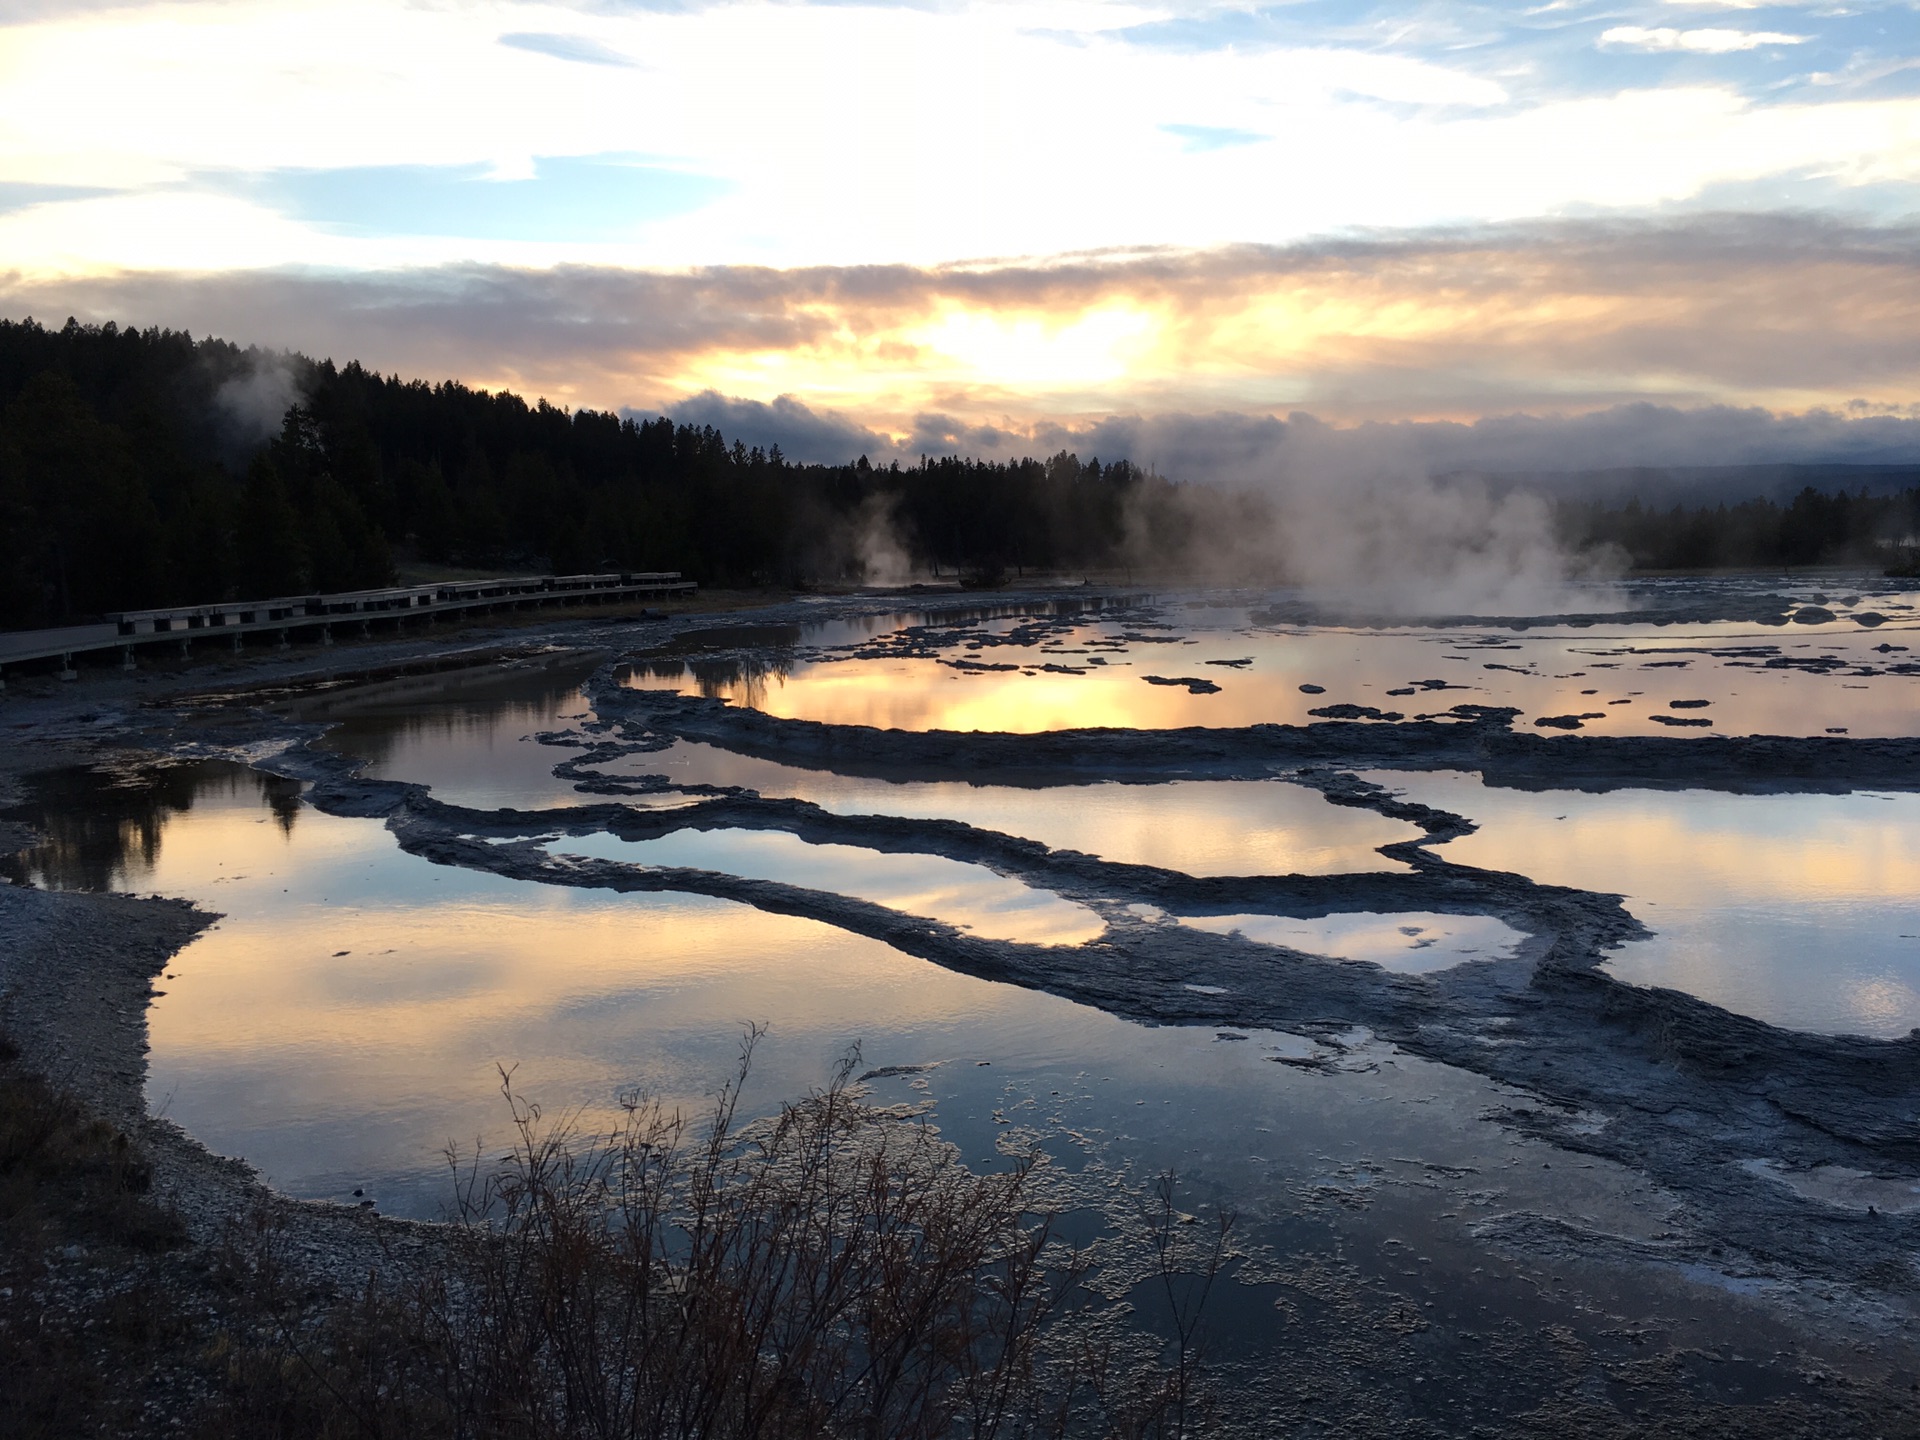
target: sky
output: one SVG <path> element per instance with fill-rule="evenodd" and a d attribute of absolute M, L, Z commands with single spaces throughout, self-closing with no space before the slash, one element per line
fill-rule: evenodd
<path fill-rule="evenodd" d="M 1026 3 L 574 3 L 0 0 L 0 314 L 167 326 L 602 408 L 706 418 L 813 459 L 929 448 L 998 455 L 1069 440 L 1165 449 L 1163 463 L 1213 464 L 1177 436 L 1293 422 L 1419 435 L 1543 435 L 1535 454 L 1649 464 L 1708 458 L 1920 458 L 1920 280 L 1920 15 L 1907 3 L 1772 5 L 1745 0 L 1221 4 L 1030 0 Z"/>

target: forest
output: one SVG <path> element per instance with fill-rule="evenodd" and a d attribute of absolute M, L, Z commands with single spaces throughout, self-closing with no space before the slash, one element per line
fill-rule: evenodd
<path fill-rule="evenodd" d="M 392 581 L 399 560 L 559 573 L 620 569 L 678 570 L 706 584 L 797 585 L 853 580 L 893 564 L 992 582 L 1030 570 L 1105 565 L 1120 559 L 1128 516 L 1174 487 L 1125 461 L 924 459 L 917 465 L 802 465 L 704 428 L 550 405 L 446 382 L 431 384 L 165 330 L 67 324 L 56 331 L 31 322 L 0 321 L 0 626 L 56 625 L 129 608 L 379 586 Z"/>
<path fill-rule="evenodd" d="M 1732 504 L 1644 506 L 1638 497 L 1610 506 L 1568 499 L 1558 503 L 1556 518 L 1562 538 L 1573 549 L 1613 546 L 1638 570 L 1684 571 L 1723 568 L 1777 568 L 1829 564 L 1859 564 L 1912 574 L 1920 537 L 1920 487 L 1879 495 L 1841 490 L 1830 493 L 1807 486 L 1785 505 L 1763 497 Z"/>
<path fill-rule="evenodd" d="M 803 586 L 934 573 L 990 585 L 1035 570 L 1193 565 L 1222 527 L 1249 534 L 1276 520 L 1265 497 L 1169 479 L 1124 459 L 1080 461 L 1073 453 L 998 462 L 923 456 L 918 464 L 800 464 L 701 427 L 554 406 L 447 381 L 433 384 L 167 330 L 67 324 L 58 329 L 0 320 L 0 628 L 65 624 L 131 608 L 382 586 L 403 562 L 562 573 L 622 569 L 678 570 L 706 584 Z M 1785 506 L 1766 499 L 1695 508 L 1555 502 L 1561 537 L 1575 549 L 1608 546 L 1645 570 L 1858 562 L 1910 564 L 1920 520 L 1920 489 L 1882 497 L 1807 489 Z"/>

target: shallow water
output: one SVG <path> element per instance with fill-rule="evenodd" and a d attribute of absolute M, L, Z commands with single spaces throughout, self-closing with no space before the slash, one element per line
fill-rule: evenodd
<path fill-rule="evenodd" d="M 290 1193 L 343 1200 L 365 1190 L 388 1212 L 433 1215 L 451 1198 L 444 1147 L 492 1153 L 506 1129 L 500 1083 L 589 1129 L 610 1123 L 633 1089 L 699 1111 L 732 1069 L 743 1025 L 768 1021 L 746 1097 L 761 1112 L 818 1084 L 855 1043 L 877 1099 L 924 1106 L 970 1164 L 990 1168 L 1036 1148 L 1053 1158 L 1064 1209 L 1125 1232 L 1139 1187 L 1170 1166 L 1195 1195 L 1242 1211 L 1256 1255 L 1222 1299 L 1225 1349 L 1243 1357 L 1328 1344 L 1357 1316 L 1397 1315 L 1405 1349 L 1369 1383 L 1405 1386 L 1410 1414 L 1448 1402 L 1418 1388 L 1437 1366 L 1455 1393 L 1484 1382 L 1495 1407 L 1506 1378 L 1480 1361 L 1488 1328 L 1562 1325 L 1595 1353 L 1638 1364 L 1649 1325 L 1674 1347 L 1743 1345 L 1764 1356 L 1784 1343 L 1718 1272 L 1531 1258 L 1481 1231 L 1535 1212 L 1583 1232 L 1655 1242 L 1688 1223 L 1686 1206 L 1635 1172 L 1502 1130 L 1484 1117 L 1534 1098 L 1398 1051 L 1333 1015 L 1301 1034 L 1228 1027 L 1144 1027 L 1057 997 L 959 974 L 833 926 L 694 894 L 608 892 L 505 879 L 405 854 L 382 823 L 323 815 L 300 801 L 298 784 L 205 763 L 140 777 L 56 781 L 38 818 L 52 838 L 9 869 L 32 884 L 187 895 L 227 917 L 175 958 L 151 1012 L 150 1103 L 219 1151 L 244 1156 Z M 1679 986 L 1776 1023 L 1895 1036 L 1919 1021 L 1919 807 L 1914 798 L 1490 792 L 1471 776 L 1393 772 L 1370 778 L 1482 823 L 1436 853 L 1554 883 L 1618 892 L 1658 934 L 1608 958 L 1624 979 Z M 795 646 L 792 666 L 760 670 L 758 698 L 830 694 L 837 675 L 904 716 L 937 686 L 985 686 L 1016 719 L 1090 721 L 1086 698 L 1111 685 L 1121 717 L 1199 715 L 1228 696 L 1265 721 L 1337 701 L 1443 706 L 1562 683 L 1529 672 L 1483 670 L 1473 688 L 1378 700 L 1366 686 L 1454 672 L 1402 663 L 1456 646 L 1457 666 L 1531 665 L 1603 640 L 1580 633 L 1261 632 L 1239 610 L 1164 610 L 1183 628 L 1157 633 L 1139 611 L 1087 620 L 1018 648 L 943 641 L 943 656 L 1058 660 L 1077 638 L 1107 641 L 1087 675 L 955 670 L 927 657 L 822 660 L 806 646 L 891 644 L 898 618 L 686 641 L 678 664 L 724 644 Z M 852 779 L 682 742 L 606 764 L 603 773 L 804 799 L 837 814 L 956 819 L 1063 849 L 1205 877 L 1407 872 L 1377 850 L 1421 832 L 1286 780 L 1033 787 Z M 324 743 L 457 805 L 536 808 L 602 802 L 551 771 L 578 752 L 533 738 L 589 719 L 579 662 L 330 693 L 306 713 L 338 722 Z M 722 829 L 625 842 L 604 834 L 546 840 L 551 853 L 773 878 L 1016 939 L 1104 953 L 1101 916 L 1071 899 L 947 857 L 805 842 L 783 831 Z M 1503 957 L 1521 936 L 1489 915 L 1348 911 L 1300 919 L 1244 912 L 1175 919 L 1138 903 L 1112 934 L 1140 920 L 1248 939 L 1422 976 Z M 1688 669 L 1659 665 L 1623 681 L 1600 662 L 1656 665 L 1659 656 L 1588 657 L 1602 683 L 1712 700 L 1713 718 L 1768 713 L 1732 687 L 1754 671 L 1697 653 L 1671 627 L 1632 645 L 1680 640 Z M 1762 681 L 1789 710 L 1843 701 L 1877 725 L 1913 677 L 1855 680 L 1776 667 Z M 1218 677 L 1217 695 L 1093 675 L 1126 662 L 1151 674 Z M 896 664 L 938 671 L 891 698 L 874 676 Z M 1319 697 L 1299 694 L 1297 676 L 1329 676 L 1342 653 L 1354 673 Z M 1855 1195 L 1873 1176 L 1771 1177 Z M 1224 883 L 1216 890 L 1284 910 L 1287 890 Z M 1021 615 L 987 614 L 974 635 L 1018 635 Z M 670 790 L 620 800 L 650 807 L 688 803 Z M 712 672 L 679 683 L 721 691 L 734 682 Z M 1803 639 L 1793 627 L 1762 637 L 1785 650 Z"/>
<path fill-rule="evenodd" d="M 1490 916 L 1438 914 L 1431 912 L 1349 912 L 1310 919 L 1254 914 L 1182 917 L 1180 923 L 1216 934 L 1236 934 L 1257 942 L 1340 959 L 1376 964 L 1397 973 L 1430 973 L 1464 963 L 1506 958 L 1525 936 Z"/>
<path fill-rule="evenodd" d="M 1520 873 L 1541 881 L 1623 895 L 1630 911 L 1657 933 L 1614 950 L 1605 963 L 1611 972 L 1634 983 L 1679 988 L 1725 1008 L 1789 1028 L 1895 1038 L 1920 1025 L 1920 795 L 1858 792 L 1842 795 L 1730 795 L 1704 791 L 1526 792 L 1485 787 L 1475 775 L 1380 772 L 1365 778 L 1480 822 L 1479 832 L 1449 842 L 1440 853 L 1461 863 Z"/>
<path fill-rule="evenodd" d="M 1006 1126 L 1023 1125 L 1079 1168 L 1089 1160 L 1144 1174 L 1171 1162 L 1203 1173 L 1209 1186 L 1268 1186 L 1383 1186 L 1397 1166 L 1501 1164 L 1530 1148 L 1471 1120 L 1498 1092 L 1484 1081 L 1353 1040 L 1365 1061 L 1337 1080 L 1273 1062 L 1321 1053 L 1320 1043 L 1279 1033 L 1140 1026 L 1059 998 L 967 977 L 822 924 L 706 897 L 563 889 L 438 865 L 400 851 L 382 825 L 288 805 L 292 784 L 219 762 L 173 768 L 165 799 L 147 792 L 146 826 L 104 825 L 122 846 L 109 872 L 64 863 L 58 846 L 29 852 L 23 877 L 58 888 L 124 888 L 189 897 L 225 915 L 171 963 L 150 1012 L 150 1104 L 222 1153 L 242 1156 L 288 1193 L 343 1200 L 363 1189 L 390 1213 L 436 1214 L 452 1195 L 444 1153 L 503 1135 L 502 1067 L 518 1092 L 590 1129 L 613 1122 L 621 1092 L 641 1090 L 697 1112 L 731 1069 L 745 1024 L 772 1023 L 757 1051 L 749 1105 L 769 1105 L 822 1082 L 835 1056 L 858 1043 L 865 1065 L 934 1067 L 877 1084 L 884 1096 L 939 1098 L 942 1126 L 975 1163 L 1002 1164 Z M 1661 1210 L 1618 1172 L 1582 1204 Z M 751 859 L 734 835 L 717 835 L 713 858 Z M 1396 1119 L 1393 1096 L 1418 1106 Z M 1513 1179 L 1538 1190 L 1532 1168 Z"/>
<path fill-rule="evenodd" d="M 1419 837 L 1417 827 L 1363 810 L 1332 805 L 1313 789 L 1284 781 L 1183 781 L 1150 786 L 1110 782 L 1036 789 L 960 782 L 897 783 L 788 766 L 684 740 L 663 751 L 630 757 L 603 767 L 607 774 L 662 774 L 676 784 L 743 786 L 766 796 L 807 800 L 835 813 L 951 819 L 1119 863 L 1153 865 L 1193 875 L 1321 874 L 1405 868 L 1378 853 L 1379 847 Z"/>
<path fill-rule="evenodd" d="M 560 729 L 592 715 L 581 685 L 595 667 L 591 662 L 572 659 L 547 665 L 517 665 L 359 687 L 305 701 L 294 708 L 299 717 L 333 723 L 319 744 L 366 760 L 362 772 L 371 778 L 400 779 L 429 786 L 439 800 L 474 808 L 542 808 L 581 803 L 581 795 L 551 772 L 560 754 L 532 738 L 538 733 Z"/>
<path fill-rule="evenodd" d="M 681 867 L 774 881 L 851 896 L 909 914 L 937 920 L 986 938 L 1040 945 L 1076 945 L 1099 937 L 1106 925 L 1093 910 L 993 873 L 984 867 L 938 856 L 882 852 L 845 845 L 811 843 L 782 831 L 737 830 L 681 830 L 653 839 L 630 841 L 603 834 L 553 841 L 549 853 L 615 861 L 643 867 Z"/>
<path fill-rule="evenodd" d="M 1631 611 L 1584 626 L 1384 628 L 1273 626 L 1259 622 L 1259 607 L 1161 602 L 1090 612 L 1043 611 L 927 626 L 911 613 L 871 621 L 873 633 L 848 641 L 845 627 L 799 627 L 791 645 L 748 661 L 692 659 L 689 646 L 634 669 L 628 683 L 716 696 L 781 717 L 878 728 L 1028 733 L 1083 727 L 1148 728 L 1311 723 L 1329 707 L 1354 706 L 1386 716 L 1446 718 L 1455 704 L 1518 708 L 1517 729 L 1548 719 L 1600 734 L 1907 734 L 1920 687 L 1918 595 L 1900 592 L 1863 596 L 1852 607 L 1826 596 L 1836 618 L 1815 625 L 1736 622 L 1634 623 Z M 1623 596 L 1600 595 L 1595 608 L 1617 609 Z M 1886 618 L 1870 629 L 1850 617 L 1868 613 Z M 715 647 L 741 642 L 719 630 Z"/>
<path fill-rule="evenodd" d="M 1320 874 L 1405 868 L 1378 848 L 1419 837 L 1418 828 L 1368 811 L 1331 805 L 1315 790 L 1285 781 L 1190 781 L 1148 786 L 1114 782 L 1047 788 L 948 783 L 899 783 L 790 766 L 682 740 L 661 751 L 625 757 L 596 768 L 611 776 L 661 775 L 674 785 L 743 786 L 767 797 L 803 799 L 835 813 L 945 818 L 1122 863 L 1158 866 L 1194 875 Z M 597 801 L 551 771 L 572 752 L 540 744 L 533 736 L 564 727 L 590 713 L 577 685 L 558 687 L 536 699 L 458 693 L 441 702 L 359 706 L 320 743 L 363 759 L 365 776 L 425 784 L 442 801 L 475 808 L 549 808 Z M 622 795 L 623 803 L 659 808 L 687 803 L 683 795 Z"/>

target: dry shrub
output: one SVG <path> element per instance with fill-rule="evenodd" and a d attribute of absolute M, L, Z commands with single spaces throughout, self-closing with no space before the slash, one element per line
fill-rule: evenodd
<path fill-rule="evenodd" d="M 158 1257 L 184 1241 L 180 1217 L 150 1199 L 151 1169 L 126 1134 L 92 1114 L 69 1090 L 23 1068 L 16 1050 L 0 1035 L 0 1434 L 32 1440 L 124 1432 L 148 1377 L 165 1365 L 186 1329 L 170 1288 L 152 1273 Z"/>
<path fill-rule="evenodd" d="M 235 1250 L 253 1290 L 283 1296 L 278 1342 L 235 1357 L 231 1414 L 207 1433 L 548 1438 L 843 1437 L 860 1440 L 1057 1435 L 1170 1436 L 1187 1433 L 1196 1402 L 1198 1300 L 1182 1304 L 1170 1365 L 1160 1341 L 1115 1348 L 1109 1311 L 1093 1325 L 1085 1256 L 1059 1243 L 1033 1202 L 1035 1159 L 977 1176 L 920 1116 L 867 1106 L 850 1086 L 851 1058 L 827 1087 L 763 1120 L 741 1123 L 736 1106 L 757 1032 L 750 1032 L 738 1074 L 703 1127 L 633 1098 L 612 1135 L 586 1138 L 570 1120 L 549 1122 L 502 1077 L 516 1140 L 498 1168 L 483 1175 L 476 1156 L 463 1168 L 449 1264 L 403 1285 L 373 1283 L 318 1331 L 302 1327 L 287 1303 L 267 1232 Z M 1164 1280 L 1185 1249 L 1169 1240 L 1157 1252 Z M 1166 1189 L 1162 1232 L 1179 1221 Z M 1205 1280 L 1219 1270 L 1225 1226 Z"/>
<path fill-rule="evenodd" d="M 12 1046 L 0 1038 L 0 1232 L 13 1252 L 61 1241 L 115 1244 L 153 1252 L 179 1243 L 185 1235 L 177 1217 L 147 1200 L 152 1170 L 125 1133 L 95 1116 L 67 1089 L 20 1068 Z"/>

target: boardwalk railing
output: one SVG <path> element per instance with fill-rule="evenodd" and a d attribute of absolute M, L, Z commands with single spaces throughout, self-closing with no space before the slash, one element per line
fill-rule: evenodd
<path fill-rule="evenodd" d="M 0 687 L 4 687 L 4 666 L 58 658 L 61 678 L 74 679 L 74 656 L 119 648 L 126 668 L 134 667 L 136 650 L 173 643 L 185 657 L 194 641 L 226 636 L 237 652 L 248 635 L 270 635 L 284 649 L 297 631 L 330 645 L 337 627 L 348 624 L 367 636 L 375 623 L 403 624 L 410 619 L 433 620 L 443 615 L 558 604 L 609 603 L 630 599 L 693 593 L 698 587 L 675 572 L 623 572 L 561 576 L 524 576 L 122 612 L 108 617 L 108 623 L 37 631 L 0 633 Z"/>

